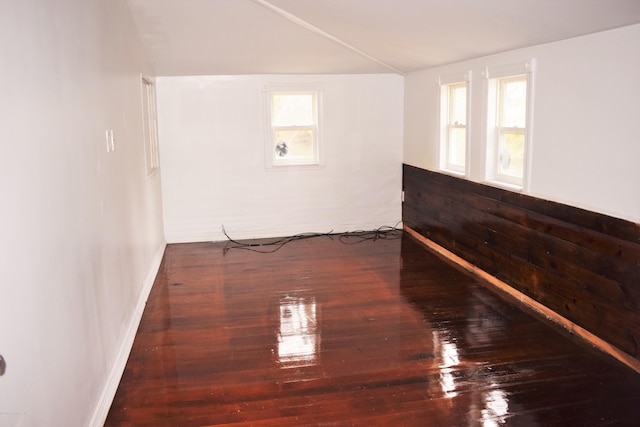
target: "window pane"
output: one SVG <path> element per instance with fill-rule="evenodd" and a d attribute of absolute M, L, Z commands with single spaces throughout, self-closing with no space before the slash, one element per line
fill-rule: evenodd
<path fill-rule="evenodd" d="M 524 148 L 525 138 L 523 133 L 510 131 L 501 131 L 500 136 L 498 170 L 500 174 L 522 179 L 523 177 L 524 155 Z"/>
<path fill-rule="evenodd" d="M 273 94 L 272 99 L 271 118 L 272 122 L 272 126 L 306 126 L 314 124 L 314 94 Z"/>
<path fill-rule="evenodd" d="M 461 84 L 449 85 L 449 104 L 450 108 L 449 115 L 449 124 L 464 125 L 466 124 L 466 84 Z"/>
<path fill-rule="evenodd" d="M 313 131 L 310 129 L 299 129 L 295 130 L 274 130 L 274 141 L 275 159 L 310 159 L 314 158 L 313 137 Z"/>
<path fill-rule="evenodd" d="M 466 128 L 450 128 L 449 133 L 448 162 L 449 165 L 453 165 L 463 167 L 465 166 L 466 152 Z"/>
<path fill-rule="evenodd" d="M 500 80 L 500 96 L 501 100 L 500 111 L 500 121 L 499 125 L 503 127 L 520 127 L 524 128 L 526 123 L 526 90 L 527 86 L 526 78 L 513 78 Z"/>

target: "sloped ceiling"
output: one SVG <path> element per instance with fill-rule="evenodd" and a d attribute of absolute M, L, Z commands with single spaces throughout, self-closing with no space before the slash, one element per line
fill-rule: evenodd
<path fill-rule="evenodd" d="M 157 75 L 204 75 L 334 73 L 404 73 L 523 47 L 555 41 L 633 24 L 640 23 L 640 0 L 128 0 L 135 21 Z"/>

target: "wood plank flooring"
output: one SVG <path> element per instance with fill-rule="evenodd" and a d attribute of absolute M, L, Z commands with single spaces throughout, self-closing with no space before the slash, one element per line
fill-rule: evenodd
<path fill-rule="evenodd" d="M 276 252 L 267 254 L 238 249 L 224 250 L 228 243 L 202 243 L 169 245 L 148 302 L 130 357 L 105 426 L 530 426 L 640 426 L 640 375 L 507 301 L 431 254 L 419 243 L 406 234 L 398 238 L 343 244 L 337 238 L 321 237 L 291 242 Z"/>

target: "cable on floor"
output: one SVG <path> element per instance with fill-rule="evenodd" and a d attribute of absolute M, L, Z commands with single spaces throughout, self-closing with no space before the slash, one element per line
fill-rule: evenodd
<path fill-rule="evenodd" d="M 273 253 L 279 250 L 287 244 L 294 241 L 318 237 L 328 237 L 332 239 L 337 238 L 342 244 L 356 244 L 368 241 L 372 241 L 385 239 L 389 240 L 399 238 L 401 235 L 402 228 L 398 228 L 400 221 L 393 226 L 382 226 L 374 230 L 368 231 L 361 230 L 338 233 L 333 233 L 333 230 L 323 233 L 312 232 L 293 235 L 275 239 L 274 240 L 251 243 L 238 241 L 230 237 L 230 236 L 222 225 L 222 232 L 228 240 L 228 244 L 224 249 L 225 253 L 232 249 L 242 249 L 260 253 Z"/>

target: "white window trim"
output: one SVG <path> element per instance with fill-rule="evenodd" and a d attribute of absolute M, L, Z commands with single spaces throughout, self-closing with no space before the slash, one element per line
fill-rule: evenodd
<path fill-rule="evenodd" d="M 157 115 L 157 107 L 156 88 L 154 80 L 141 74 L 141 92 L 142 100 L 141 105 L 143 125 L 143 138 L 145 150 L 145 162 L 147 175 L 151 175 L 158 170 L 160 166 L 158 134 Z"/>
<path fill-rule="evenodd" d="M 439 121 L 440 125 L 439 160 L 439 167 L 442 172 L 464 177 L 468 177 L 470 172 L 471 146 L 471 123 L 472 87 L 472 70 L 455 73 L 439 76 L 437 83 L 440 89 Z M 448 149 L 449 129 L 448 125 L 449 105 L 448 90 L 445 91 L 444 88 L 457 83 L 466 83 L 466 116 L 465 149 L 465 165 L 462 170 L 450 166 L 448 160 Z"/>
<path fill-rule="evenodd" d="M 323 112 L 323 88 L 324 86 L 322 82 L 317 82 L 308 84 L 292 83 L 268 83 L 263 86 L 264 99 L 265 123 L 264 140 L 263 142 L 265 167 L 269 170 L 290 170 L 298 167 L 303 169 L 319 167 L 323 165 L 322 134 Z M 273 145 L 273 128 L 271 124 L 271 96 L 275 93 L 293 93 L 309 93 L 313 92 L 316 98 L 315 125 L 313 126 L 314 134 L 314 159 L 276 159 Z M 308 127 L 289 127 L 291 128 L 306 128 Z M 287 127 L 279 127 L 284 130 Z"/>
<path fill-rule="evenodd" d="M 485 115 L 484 121 L 485 129 L 483 133 L 484 137 L 485 169 L 485 183 L 512 190 L 530 193 L 532 162 L 534 141 L 533 136 L 534 84 L 534 78 L 536 63 L 534 58 L 527 60 L 494 66 L 486 67 L 482 74 L 483 79 Z M 504 176 L 496 176 L 495 172 L 496 168 L 495 147 L 495 117 L 496 111 L 490 111 L 489 106 L 495 105 L 495 91 L 490 90 L 491 80 L 520 75 L 526 76 L 527 84 L 526 126 L 524 131 L 525 139 L 523 171 L 523 181 Z"/>

